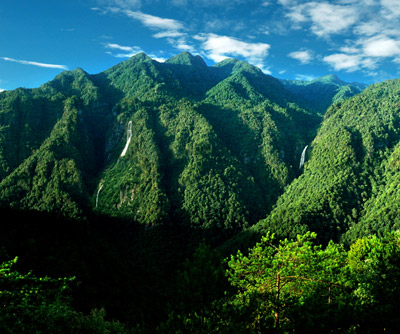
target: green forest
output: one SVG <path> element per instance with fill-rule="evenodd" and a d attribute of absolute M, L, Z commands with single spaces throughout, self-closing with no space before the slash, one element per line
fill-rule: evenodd
<path fill-rule="evenodd" d="M 369 86 L 345 82 L 333 75 L 307 82 L 280 80 L 243 61 L 228 59 L 209 67 L 201 57 L 185 52 L 160 63 L 141 53 L 101 73 L 89 74 L 82 69 L 63 72 L 42 87 L 0 92 L 0 301 L 0 332 L 5 333 L 384 333 L 398 333 L 400 329 L 397 313 L 399 300 L 400 260 L 399 229 L 400 80 L 393 80 Z"/>

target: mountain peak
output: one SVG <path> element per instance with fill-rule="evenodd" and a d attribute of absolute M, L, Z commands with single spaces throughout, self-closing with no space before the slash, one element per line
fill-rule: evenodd
<path fill-rule="evenodd" d="M 130 59 L 135 60 L 145 61 L 146 60 L 151 60 L 151 59 L 147 54 L 143 52 L 140 52 L 138 53 L 130 58 Z"/>
<path fill-rule="evenodd" d="M 167 60 L 166 63 L 172 64 L 183 65 L 187 65 L 203 67 L 207 67 L 206 63 L 204 62 L 203 58 L 198 55 L 194 56 L 190 53 L 186 51 L 185 51 Z"/>
<path fill-rule="evenodd" d="M 257 73 L 262 72 L 259 68 L 255 66 L 244 61 L 233 58 L 226 58 L 212 67 L 217 68 L 222 72 L 226 74 L 224 75 L 229 75 L 244 71 L 248 72 Z"/>
<path fill-rule="evenodd" d="M 347 83 L 340 79 L 337 75 L 333 74 L 329 74 L 329 75 L 324 76 L 316 79 L 311 82 L 321 82 L 327 84 L 329 83 L 343 85 L 347 85 Z"/>

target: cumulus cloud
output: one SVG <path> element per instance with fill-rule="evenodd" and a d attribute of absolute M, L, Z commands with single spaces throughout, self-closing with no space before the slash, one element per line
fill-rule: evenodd
<path fill-rule="evenodd" d="M 351 72 L 361 70 L 367 74 L 373 74 L 372 70 L 376 70 L 381 63 L 390 61 L 396 64 L 400 59 L 400 0 L 343 0 L 321 1 L 278 0 L 287 17 L 291 22 L 291 29 L 302 29 L 326 40 L 334 51 L 329 54 L 321 55 L 321 59 L 335 70 Z M 290 57 L 306 62 L 308 55 L 300 53 L 290 53 Z M 341 38 L 342 46 L 338 44 Z"/>
<path fill-rule="evenodd" d="M 353 6 L 345 6 L 337 5 L 326 3 L 310 3 L 308 7 L 308 13 L 313 24 L 312 30 L 317 36 L 322 36 L 339 33 L 347 29 L 353 25 L 358 21 L 359 16 L 357 8 Z"/>
<path fill-rule="evenodd" d="M 299 60 L 301 64 L 305 64 L 310 63 L 313 57 L 310 51 L 308 50 L 305 50 L 301 51 L 290 52 L 288 56 L 294 59 L 295 59 Z"/>
<path fill-rule="evenodd" d="M 324 2 L 309 2 L 301 4 L 290 2 L 281 2 L 284 6 L 288 7 L 287 17 L 297 24 L 306 23 L 311 23 L 311 31 L 315 34 L 321 37 L 325 37 L 334 34 L 340 33 L 352 26 L 358 21 L 359 16 L 359 12 L 355 6 L 349 6 Z"/>
<path fill-rule="evenodd" d="M 201 34 L 196 37 L 198 40 L 202 41 L 202 49 L 207 53 L 207 57 L 217 62 L 219 62 L 226 58 L 240 56 L 245 58 L 254 64 L 262 64 L 264 59 L 268 54 L 271 45 L 264 43 L 253 43 L 245 42 L 233 37 L 217 35 L 212 33 L 208 34 Z"/>
<path fill-rule="evenodd" d="M 375 70 L 381 62 L 387 60 L 392 61 L 395 63 L 399 61 L 400 57 L 400 40 L 383 35 L 378 35 L 374 36 L 362 36 L 356 39 L 349 44 L 340 48 L 340 53 L 335 53 L 325 57 L 322 59 L 336 70 L 343 70 L 351 72 L 358 70 L 366 70 L 370 73 L 374 73 L 370 70 Z"/>
<path fill-rule="evenodd" d="M 323 60 L 325 62 L 332 66 L 336 71 L 339 71 L 344 70 L 349 72 L 353 72 L 359 69 L 360 69 L 361 61 L 361 57 L 358 55 L 350 55 L 342 53 L 336 53 L 338 54 L 334 54 L 324 57 Z"/>
<path fill-rule="evenodd" d="M 349 72 L 353 72 L 359 70 L 366 70 L 370 73 L 373 73 L 369 71 L 376 69 L 378 65 L 378 60 L 373 58 L 368 57 L 361 53 L 356 54 L 336 53 L 323 58 L 323 61 L 332 66 L 334 70 L 339 71 L 343 70 Z"/>
<path fill-rule="evenodd" d="M 385 35 L 378 35 L 371 37 L 362 37 L 355 40 L 351 44 L 340 48 L 340 53 L 335 53 L 325 57 L 322 59 L 336 70 L 343 70 L 351 72 L 358 70 L 365 70 L 369 74 L 377 72 L 371 72 L 371 70 L 376 70 L 382 61 L 388 60 L 397 63 L 400 58 L 400 41 L 397 39 L 389 37 Z"/>
<path fill-rule="evenodd" d="M 37 62 L 33 61 L 19 60 L 7 57 L 0 57 L 0 59 L 5 60 L 3 61 L 13 62 L 25 65 L 29 65 L 46 68 L 57 69 L 68 70 L 67 66 L 63 65 L 52 64 L 44 63 Z"/>
<path fill-rule="evenodd" d="M 400 57 L 400 41 L 389 38 L 385 36 L 376 36 L 369 39 L 364 42 L 363 50 L 366 56 L 377 57 Z"/>
<path fill-rule="evenodd" d="M 376 34 L 381 33 L 384 28 L 381 22 L 375 21 L 365 21 L 367 22 L 362 22 L 357 25 L 354 29 L 354 33 L 357 35 L 370 36 L 372 36 Z"/>

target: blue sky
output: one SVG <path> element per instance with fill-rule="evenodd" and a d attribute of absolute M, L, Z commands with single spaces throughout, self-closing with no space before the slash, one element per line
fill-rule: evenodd
<path fill-rule="evenodd" d="M 62 71 L 80 67 L 92 74 L 98 73 L 142 51 L 158 61 L 163 61 L 183 51 L 202 56 L 208 65 L 212 65 L 228 57 L 245 60 L 261 68 L 266 73 L 282 79 L 310 79 L 333 73 L 348 82 L 356 81 L 370 83 L 400 77 L 400 0 L 345 0 L 323 1 L 281 0 L 107 0 L 71 0 L 65 1 L 43 0 L 14 0 L 0 2 L 0 90 L 21 87 L 37 87 L 53 78 Z"/>

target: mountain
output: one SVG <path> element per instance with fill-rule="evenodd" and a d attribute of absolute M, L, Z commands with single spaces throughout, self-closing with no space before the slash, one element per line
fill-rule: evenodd
<path fill-rule="evenodd" d="M 335 103 L 322 119 L 323 110 L 326 106 L 360 92 L 362 87 L 345 83 L 333 75 L 308 82 L 292 82 L 279 80 L 243 61 L 228 59 L 209 67 L 201 57 L 185 52 L 160 63 L 141 53 L 100 73 L 91 75 L 81 69 L 63 72 L 53 80 L 35 89 L 20 89 L 0 93 L 0 205 L 15 208 L 57 212 L 67 217 L 83 219 L 92 211 L 109 216 L 131 219 L 150 226 L 162 224 L 179 225 L 206 232 L 211 238 L 224 239 L 278 213 L 276 208 L 300 183 L 307 189 L 307 171 L 313 160 L 307 162 L 305 172 L 300 161 L 304 152 L 309 156 L 318 150 L 317 142 L 338 142 L 334 149 L 343 150 L 360 136 L 347 129 L 357 124 L 339 125 L 341 118 L 328 129 L 342 129 L 337 133 L 326 132 L 327 124 L 348 101 Z M 334 179 L 345 172 L 346 180 L 340 180 L 341 186 L 358 178 L 351 159 L 330 174 L 335 155 L 324 157 L 328 166 L 321 175 Z M 344 229 L 351 223 L 343 217 L 338 218 L 324 212 L 327 229 Z M 280 213 L 275 224 L 285 229 Z M 289 222 L 289 226 L 310 226 Z M 318 196 L 325 198 L 326 188 Z M 297 200 L 284 208 L 290 209 Z M 360 200 L 356 194 L 352 201 Z"/>
<path fill-rule="evenodd" d="M 64 72 L 39 88 L 0 92 L 0 280 L 4 293 L 0 294 L 0 327 L 7 332 L 163 333 L 333 332 L 398 333 L 400 326 L 397 316 L 400 297 L 399 281 L 400 171 L 400 79 L 364 87 L 358 84 L 346 84 L 336 77 L 328 76 L 309 83 L 287 84 L 242 61 L 229 59 L 208 67 L 200 57 L 183 52 L 162 64 L 141 53 L 101 73 L 89 74 L 82 69 Z"/>
<path fill-rule="evenodd" d="M 368 86 L 360 83 L 348 83 L 343 81 L 333 74 L 332 74 L 309 81 L 293 80 L 281 80 L 285 87 L 297 97 L 299 105 L 307 109 L 323 115 L 331 104 L 344 100 L 363 91 Z"/>
<path fill-rule="evenodd" d="M 37 89 L 20 89 L 3 94 L 0 101 L 1 108 L 0 173 L 1 177 L 0 192 L 0 204 L 17 208 L 59 212 L 67 216 L 82 217 L 87 209 L 94 180 L 102 165 L 105 138 L 103 133 L 110 116 L 109 111 L 111 107 L 109 99 L 104 97 L 99 88 L 94 85 L 88 74 L 80 69 L 74 71 L 62 73 L 52 81 Z"/>
<path fill-rule="evenodd" d="M 163 223 L 180 224 L 196 229 L 231 234 L 257 222 L 269 212 L 281 193 L 299 173 L 298 162 L 304 146 L 312 140 L 322 118 L 294 104 L 295 98 L 278 79 L 269 76 L 250 64 L 232 58 L 210 67 L 198 56 L 183 52 L 162 64 L 141 53 L 99 74 L 90 75 L 81 69 L 63 72 L 53 80 L 35 89 L 18 89 L 0 94 L 0 205 L 16 208 L 58 212 L 66 216 L 83 219 L 91 211 L 117 217 L 126 217 L 150 225 Z"/>
<path fill-rule="evenodd" d="M 400 96 L 400 79 L 370 86 L 360 94 L 332 106 L 326 113 L 320 129 L 309 147 L 303 173 L 288 186 L 269 215 L 247 231 L 243 238 L 249 237 L 254 233 L 257 238 L 271 230 L 281 237 L 292 237 L 309 230 L 317 232 L 320 240 L 327 242 L 331 239 L 350 243 L 356 239 L 374 233 L 382 234 L 399 228 L 399 207 L 397 201 L 399 185 L 398 169 L 400 120 L 399 108 Z"/>

